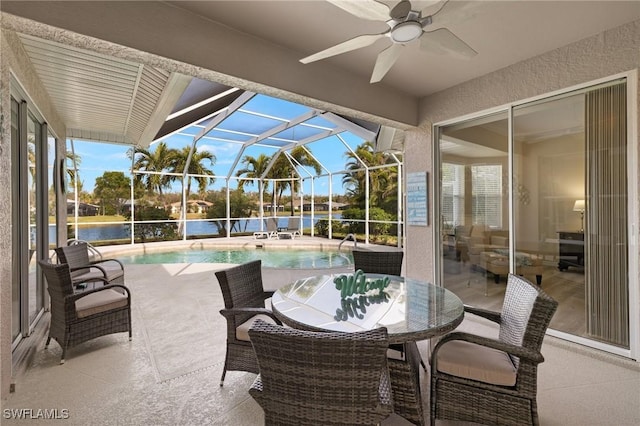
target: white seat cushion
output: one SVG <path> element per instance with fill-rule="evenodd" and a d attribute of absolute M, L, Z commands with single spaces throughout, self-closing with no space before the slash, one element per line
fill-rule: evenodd
<path fill-rule="evenodd" d="M 76 311 L 78 318 L 82 318 L 113 309 L 127 306 L 128 300 L 127 295 L 121 293 L 112 289 L 108 289 L 102 291 L 94 292 L 76 300 L 75 305 Z"/>
<path fill-rule="evenodd" d="M 268 315 L 259 314 L 246 321 L 236 328 L 236 339 L 243 341 L 250 341 L 248 332 L 254 322 L 258 319 L 260 319 L 268 323 L 273 324 L 277 323 Z"/>
<path fill-rule="evenodd" d="M 514 386 L 516 382 L 517 372 L 509 356 L 505 352 L 463 341 L 451 341 L 444 344 L 437 353 L 437 368 L 439 372 L 492 384 L 504 386 Z"/>

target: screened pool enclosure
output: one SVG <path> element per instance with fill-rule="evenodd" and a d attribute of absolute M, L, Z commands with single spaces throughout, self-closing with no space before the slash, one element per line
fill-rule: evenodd
<path fill-rule="evenodd" d="M 379 152 L 381 137 L 389 138 L 389 129 L 374 124 L 263 95 L 193 78 L 186 86 L 181 96 L 155 136 L 147 146 L 77 137 L 67 139 L 66 175 L 67 189 L 67 237 L 102 244 L 120 244 L 155 241 L 248 235 L 265 230 L 265 217 L 278 216 L 278 228 L 285 228 L 292 217 L 299 218 L 304 235 L 341 239 L 352 233 L 359 241 L 401 245 L 403 228 L 402 193 L 402 159 L 398 151 Z M 93 159 L 97 154 L 102 160 L 97 163 Z"/>

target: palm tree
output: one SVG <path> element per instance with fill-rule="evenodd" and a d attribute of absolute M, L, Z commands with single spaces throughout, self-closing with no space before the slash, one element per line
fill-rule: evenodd
<path fill-rule="evenodd" d="M 296 178 L 296 171 L 285 155 L 281 154 L 275 162 L 269 174 L 271 178 L 278 178 L 282 179 L 291 178 L 291 181 L 280 181 L 278 188 L 278 200 L 286 188 L 290 188 L 291 192 L 291 213 L 294 209 L 294 199 L 293 194 L 299 191 L 300 180 Z M 288 153 L 296 162 L 302 166 L 312 167 L 317 174 L 320 174 L 322 170 L 321 166 L 313 156 L 302 146 L 297 146 Z"/>
<path fill-rule="evenodd" d="M 291 179 L 289 180 L 282 180 L 273 185 L 273 192 L 272 199 L 276 206 L 285 189 L 291 188 L 292 192 L 291 203 L 291 210 L 293 213 L 293 193 L 299 191 L 299 181 L 296 177 L 296 172 L 290 161 L 287 159 L 286 155 L 281 153 L 274 163 L 271 168 L 265 176 L 268 179 Z M 244 176 L 248 178 L 259 178 L 264 175 L 268 165 L 272 158 L 264 154 L 260 154 L 258 158 L 247 156 L 243 157 L 242 162 L 246 167 L 237 171 L 236 176 Z M 321 171 L 321 165 L 309 154 L 307 150 L 300 146 L 291 150 L 289 154 L 294 160 L 301 165 L 311 167 L 315 170 L 318 175 Z M 266 183 L 263 188 L 264 193 L 269 188 Z M 240 181 L 239 187 L 245 184 L 244 181 Z M 252 184 L 252 181 L 246 181 L 246 184 Z"/>
<path fill-rule="evenodd" d="M 242 158 L 241 163 L 246 166 L 235 173 L 238 178 L 243 176 L 248 179 L 259 179 L 265 172 L 272 158 L 264 154 L 260 154 L 257 158 L 247 155 Z M 253 185 L 255 180 L 239 180 L 238 185 L 239 189 L 243 190 L 244 185 Z M 266 192 L 268 188 L 268 184 L 266 182 L 263 187 L 263 192 Z"/>
<path fill-rule="evenodd" d="M 347 189 L 347 194 L 359 204 L 362 208 L 366 202 L 366 185 L 365 181 L 366 177 L 365 166 L 370 167 L 396 163 L 389 155 L 379 152 L 374 152 L 374 147 L 371 142 L 367 141 L 357 147 L 354 152 L 348 151 L 345 156 L 349 159 L 346 164 L 346 169 L 351 171 L 344 175 L 342 179 L 343 186 Z M 369 175 L 370 186 L 369 191 L 369 202 L 371 206 L 376 206 L 384 208 L 386 206 L 395 206 L 397 199 L 397 167 L 390 167 L 370 170 Z M 359 158 L 364 164 L 364 165 L 357 159 Z"/>
<path fill-rule="evenodd" d="M 134 170 L 153 172 L 149 174 L 142 174 L 136 173 L 134 179 L 135 184 L 143 184 L 145 189 L 149 192 L 158 192 L 161 196 L 164 188 L 170 188 L 171 176 L 158 174 L 169 169 L 172 164 L 172 160 L 175 150 L 168 148 L 165 142 L 160 142 L 156 147 L 154 151 L 139 147 L 135 147 L 134 151 L 129 151 L 129 156 L 135 155 L 136 159 L 134 165 Z"/>
<path fill-rule="evenodd" d="M 189 154 L 191 149 L 188 145 L 179 150 L 173 150 L 171 156 L 171 172 L 183 174 L 186 168 L 187 177 L 186 178 L 186 198 L 189 198 L 192 178 L 198 183 L 198 191 L 201 195 L 205 193 L 208 185 L 215 182 L 213 171 L 203 164 L 205 160 L 209 161 L 211 167 L 213 167 L 216 161 L 215 155 L 208 151 L 197 151 L 197 146 L 194 150 L 189 162 Z M 171 176 L 171 181 L 178 178 L 175 176 Z M 184 180 L 182 184 L 184 186 Z"/>
<path fill-rule="evenodd" d="M 69 185 L 75 188 L 75 181 L 80 178 L 77 168 L 78 169 L 81 163 L 81 157 L 77 154 L 75 154 L 70 151 L 65 151 L 65 162 L 67 166 L 66 168 L 66 172 L 69 179 Z M 82 185 L 82 184 L 79 180 L 78 185 L 79 189 Z"/>

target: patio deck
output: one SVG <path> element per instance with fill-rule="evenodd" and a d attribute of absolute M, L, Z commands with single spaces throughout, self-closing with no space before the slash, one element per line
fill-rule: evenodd
<path fill-rule="evenodd" d="M 225 321 L 218 312 L 223 306 L 222 296 L 214 274 L 215 270 L 226 268 L 228 264 L 165 264 L 161 265 L 126 265 L 126 283 L 132 290 L 133 340 L 129 342 L 125 333 L 101 337 L 69 350 L 65 365 L 59 365 L 61 349 L 54 341 L 46 351 L 42 340 L 31 368 L 16 380 L 16 390 L 2 405 L 2 425 L 48 424 L 47 420 L 12 420 L 5 409 L 31 409 L 34 417 L 39 409 L 58 410 L 56 414 L 69 413 L 64 425 L 113 424 L 142 425 L 263 425 L 263 412 L 247 392 L 256 375 L 242 372 L 228 372 L 224 388 L 219 386 L 225 351 Z M 640 364 L 547 336 L 542 350 L 547 361 L 540 366 L 538 400 L 541 425 L 640 425 Z M 312 270 L 289 270 L 264 268 L 265 288 L 274 289 L 297 277 L 318 273 Z M 250 237 L 245 240 L 234 239 L 234 245 L 264 242 L 275 245 L 307 244 L 306 238 L 290 240 L 254 240 Z M 428 413 L 428 379 L 422 373 L 424 412 Z M 383 425 L 406 425 L 405 420 L 393 414 Z M 420 342 L 421 350 L 426 354 L 426 342 Z"/>

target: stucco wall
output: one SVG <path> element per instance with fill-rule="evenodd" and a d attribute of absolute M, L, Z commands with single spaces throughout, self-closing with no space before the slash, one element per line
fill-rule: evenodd
<path fill-rule="evenodd" d="M 11 257 L 11 222 L 7 218 L 7 212 L 11 212 L 11 191 L 7 190 L 11 187 L 11 157 L 10 136 L 11 124 L 10 99 L 8 82 L 10 78 L 5 38 L 1 36 L 0 41 L 0 187 L 4 189 L 0 193 L 0 210 L 2 214 L 0 222 L 0 267 L 0 397 L 5 398 L 8 392 L 8 386 L 11 376 L 11 269 L 12 262 Z"/>
<path fill-rule="evenodd" d="M 406 143 L 405 169 L 407 173 L 418 171 L 432 172 L 433 145 L 431 132 L 432 124 L 539 96 L 580 84 L 586 83 L 627 71 L 636 70 L 640 67 L 640 20 L 625 25 L 546 53 L 462 84 L 423 99 L 420 104 L 420 127 L 425 131 L 418 136 L 409 133 Z M 434 231 L 433 226 L 426 228 L 408 226 L 406 246 L 408 255 L 407 272 L 409 276 L 433 279 L 434 271 L 433 257 Z M 636 130 L 640 125 L 638 114 L 640 108 L 636 107 L 634 122 Z M 638 146 L 637 133 L 634 140 L 628 142 Z M 635 179 L 638 180 L 638 170 L 634 170 Z M 434 182 L 430 182 L 430 191 L 434 186 Z M 637 204 L 633 210 L 639 211 Z"/>
<path fill-rule="evenodd" d="M 66 131 L 46 92 L 41 84 L 29 62 L 25 60 L 26 56 L 20 44 L 16 42 L 16 33 L 2 30 L 0 40 L 0 188 L 0 252 L 0 288 L 0 398 L 6 398 L 11 380 L 12 353 L 11 348 L 12 266 L 12 259 L 10 255 L 12 251 L 11 188 L 12 188 L 11 171 L 11 105 L 10 70 L 14 73 L 22 86 L 37 106 L 52 131 L 64 141 Z"/>

